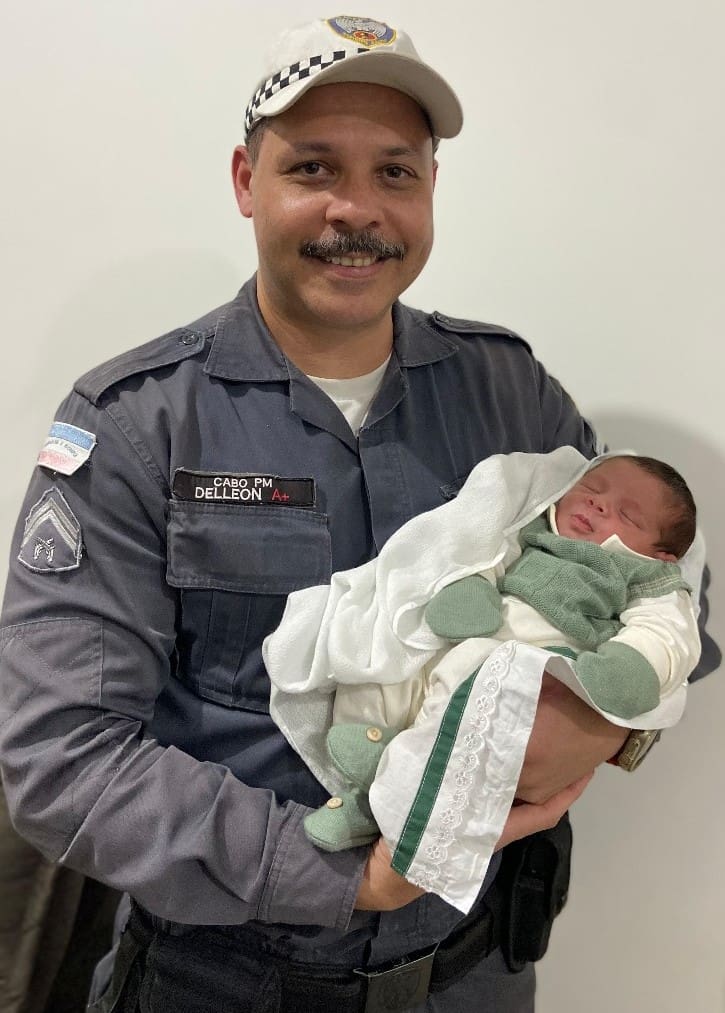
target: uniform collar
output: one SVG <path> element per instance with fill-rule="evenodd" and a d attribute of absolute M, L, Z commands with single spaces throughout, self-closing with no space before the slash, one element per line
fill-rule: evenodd
<path fill-rule="evenodd" d="M 242 288 L 235 299 L 221 310 L 215 326 L 212 345 L 205 367 L 205 372 L 214 377 L 229 380 L 256 382 L 287 381 L 295 371 L 271 336 L 261 316 L 256 297 L 256 278 L 252 277 Z M 404 368 L 426 365 L 448 357 L 458 351 L 455 342 L 431 327 L 427 315 L 397 303 L 393 307 L 394 345 L 398 363 Z"/>

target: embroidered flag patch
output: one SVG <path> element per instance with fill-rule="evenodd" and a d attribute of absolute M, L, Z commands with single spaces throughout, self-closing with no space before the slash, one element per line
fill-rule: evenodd
<path fill-rule="evenodd" d="M 52 425 L 48 435 L 37 459 L 37 464 L 65 475 L 71 475 L 87 461 L 96 443 L 95 435 L 71 424 L 55 421 Z"/>
<path fill-rule="evenodd" d="M 313 478 L 285 478 L 267 475 L 201 472 L 178 468 L 174 474 L 173 493 L 178 499 L 209 502 L 224 502 L 243 505 L 274 505 L 298 507 L 313 507 L 315 503 L 315 483 Z"/>
<path fill-rule="evenodd" d="M 82 553 L 82 542 L 80 525 L 60 490 L 54 487 L 47 490 L 30 511 L 25 521 L 24 532 L 18 559 L 27 568 L 38 573 L 61 572 L 79 567 Z"/>

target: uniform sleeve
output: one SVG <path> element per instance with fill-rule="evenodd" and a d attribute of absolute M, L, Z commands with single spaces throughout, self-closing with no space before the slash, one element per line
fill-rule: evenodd
<path fill-rule="evenodd" d="M 152 913 L 183 923 L 235 924 L 249 919 L 344 928 L 349 920 L 366 859 L 364 848 L 332 855 L 319 852 L 305 837 L 302 820 L 308 808 L 292 803 L 277 805 L 273 792 L 245 786 L 223 765 L 199 761 L 173 747 L 162 747 L 145 733 L 157 697 L 171 674 L 174 655 L 177 596 L 165 579 L 166 491 L 123 418 L 72 394 L 58 418 L 97 437 L 89 461 L 68 477 L 37 467 L 15 534 L 0 636 L 0 764 L 15 827 L 44 854 L 130 894 Z"/>
<path fill-rule="evenodd" d="M 693 682 L 718 669 L 722 661 L 721 650 L 705 629 L 709 614 L 709 604 L 707 593 L 710 581 L 710 572 L 706 562 L 706 548 L 703 533 L 698 529 L 695 540 L 679 564 L 684 578 L 693 589 L 692 600 L 698 603 L 697 612 L 701 645 L 700 659 L 689 680 Z"/>
<path fill-rule="evenodd" d="M 561 446 L 570 445 L 576 448 L 587 458 L 591 458 L 601 451 L 594 429 L 587 419 L 582 416 L 573 400 L 557 380 L 547 372 L 541 364 L 537 363 L 542 432 L 542 452 L 549 452 Z"/>

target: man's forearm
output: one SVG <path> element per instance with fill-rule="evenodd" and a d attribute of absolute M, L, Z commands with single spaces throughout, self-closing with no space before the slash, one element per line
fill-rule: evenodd
<path fill-rule="evenodd" d="M 550 674 L 544 673 L 536 718 L 529 741 L 517 791 L 517 798 L 533 803 L 542 803 L 592 770 L 618 752 L 630 730 L 613 724 L 589 706 Z"/>

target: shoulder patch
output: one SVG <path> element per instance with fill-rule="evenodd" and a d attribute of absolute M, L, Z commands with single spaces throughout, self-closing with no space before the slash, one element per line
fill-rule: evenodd
<path fill-rule="evenodd" d="M 199 354 L 203 348 L 207 332 L 188 328 L 180 328 L 154 340 L 117 356 L 87 372 L 73 385 L 76 391 L 96 405 L 104 392 L 115 384 L 139 373 L 156 369 L 179 362 Z"/>
<path fill-rule="evenodd" d="M 37 573 L 66 572 L 79 567 L 82 553 L 82 542 L 80 525 L 63 495 L 56 487 L 50 487 L 31 508 L 25 521 L 23 537 L 18 559 L 27 569 Z"/>
<path fill-rule="evenodd" d="M 531 347 L 528 342 L 515 332 L 509 329 L 493 324 L 456 318 L 443 314 L 438 311 L 434 311 L 431 315 L 434 322 L 445 331 L 462 335 L 476 335 L 502 337 L 522 343 L 531 352 Z"/>
<path fill-rule="evenodd" d="M 48 435 L 37 459 L 37 464 L 68 476 L 73 474 L 88 460 L 97 441 L 95 434 L 70 424 L 56 420 L 52 425 Z"/>

